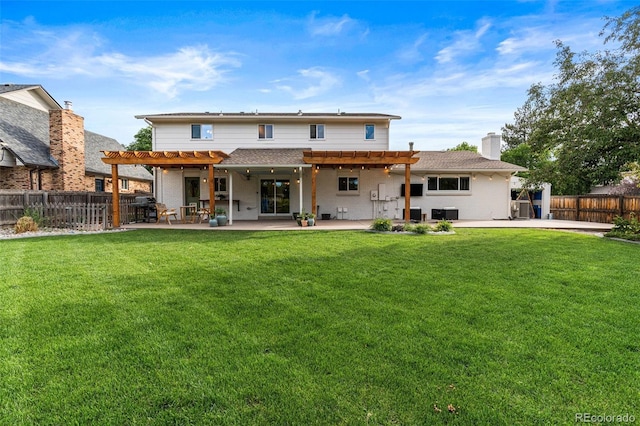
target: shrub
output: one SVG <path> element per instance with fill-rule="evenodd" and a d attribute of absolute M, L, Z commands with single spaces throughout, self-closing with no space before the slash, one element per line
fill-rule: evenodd
<path fill-rule="evenodd" d="M 613 237 L 626 239 L 633 240 L 640 240 L 640 222 L 636 216 L 635 213 L 631 213 L 628 219 L 618 216 L 613 221 L 614 225 L 611 231 L 604 235 L 608 237 Z"/>
<path fill-rule="evenodd" d="M 15 232 L 18 233 L 30 232 L 34 232 L 38 230 L 38 225 L 36 221 L 32 217 L 28 216 L 24 216 L 19 218 L 15 226 Z"/>
<path fill-rule="evenodd" d="M 436 223 L 434 230 L 437 232 L 450 232 L 453 228 L 453 226 L 451 222 L 445 220 L 441 220 Z"/>
<path fill-rule="evenodd" d="M 425 234 L 430 231 L 432 231 L 432 227 L 427 224 L 417 224 L 419 225 L 415 225 L 413 233 L 414 232 L 418 234 Z"/>
<path fill-rule="evenodd" d="M 392 229 L 392 223 L 391 219 L 380 218 L 376 218 L 373 222 L 371 226 L 372 229 L 378 231 L 391 231 Z"/>
<path fill-rule="evenodd" d="M 41 215 L 40 211 L 35 208 L 32 208 L 28 207 L 24 209 L 23 217 L 31 217 L 38 226 L 42 226 L 44 222 L 44 218 Z"/>

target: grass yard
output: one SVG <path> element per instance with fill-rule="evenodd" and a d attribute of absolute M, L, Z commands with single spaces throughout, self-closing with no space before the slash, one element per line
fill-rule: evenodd
<path fill-rule="evenodd" d="M 290 424 L 295 425 L 574 424 L 576 413 L 640 416 L 640 246 L 576 233 L 535 230 L 457 229 L 455 235 L 438 236 L 381 234 L 359 231 L 223 232 L 152 230 L 0 241 L 0 425 L 51 424 Z"/>

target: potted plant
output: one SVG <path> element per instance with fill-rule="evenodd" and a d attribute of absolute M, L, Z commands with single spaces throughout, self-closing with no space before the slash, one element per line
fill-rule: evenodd
<path fill-rule="evenodd" d="M 224 226 L 228 223 L 227 222 L 226 210 L 222 208 L 216 208 L 215 211 L 215 218 L 219 226 Z"/>
<path fill-rule="evenodd" d="M 308 226 L 308 213 L 306 213 L 303 209 L 298 216 L 297 218 L 297 222 L 299 226 L 303 226 L 304 227 Z"/>
<path fill-rule="evenodd" d="M 309 226 L 314 226 L 315 224 L 315 214 L 311 213 L 310 212 L 307 216 L 308 227 Z"/>

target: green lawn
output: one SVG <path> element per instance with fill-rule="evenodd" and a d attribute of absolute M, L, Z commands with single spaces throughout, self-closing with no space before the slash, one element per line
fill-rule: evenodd
<path fill-rule="evenodd" d="M 45 424 L 293 424 L 403 425 L 438 424 L 574 424 L 575 414 L 640 416 L 640 246 L 576 233 L 535 230 L 485 230 L 457 229 L 455 235 L 397 235 L 358 231 L 216 232 L 153 230 L 1 241 L 0 251 L 0 425 Z"/>

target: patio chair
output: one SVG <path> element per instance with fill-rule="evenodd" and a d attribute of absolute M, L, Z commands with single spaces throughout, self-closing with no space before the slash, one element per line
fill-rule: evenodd
<path fill-rule="evenodd" d="M 201 207 L 197 210 L 196 215 L 197 219 L 198 217 L 199 223 L 206 222 L 210 214 L 209 208 Z"/>
<path fill-rule="evenodd" d="M 173 209 L 168 209 L 165 204 L 160 203 L 156 203 L 157 215 L 157 222 L 155 223 L 159 223 L 162 218 L 164 217 L 167 223 L 171 225 L 170 217 L 173 216 L 173 217 L 177 222 L 177 212 Z"/>

